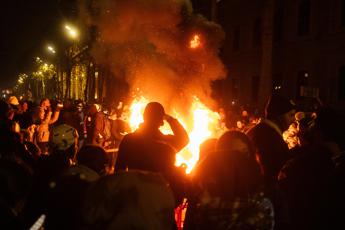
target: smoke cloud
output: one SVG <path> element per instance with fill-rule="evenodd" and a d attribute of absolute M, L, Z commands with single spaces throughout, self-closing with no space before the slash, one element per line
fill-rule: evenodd
<path fill-rule="evenodd" d="M 99 0 L 92 3 L 88 10 L 88 22 L 98 28 L 99 36 L 91 51 L 92 55 L 98 64 L 109 66 L 115 78 L 124 79 L 129 84 L 131 94 L 141 94 L 150 100 L 161 102 L 168 110 L 172 108 L 181 108 L 188 109 L 193 96 L 197 96 L 202 102 L 209 105 L 213 104 L 211 98 L 211 82 L 225 77 L 225 67 L 218 56 L 220 45 L 224 38 L 224 32 L 220 26 L 207 20 L 201 16 L 193 13 L 191 3 L 186 0 Z M 194 49 L 190 48 L 190 41 L 196 33 L 200 36 L 200 46 Z"/>

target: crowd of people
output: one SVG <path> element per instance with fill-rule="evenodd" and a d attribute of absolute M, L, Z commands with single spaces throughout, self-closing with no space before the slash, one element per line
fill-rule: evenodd
<path fill-rule="evenodd" d="M 168 114 L 159 102 L 151 102 L 146 105 L 143 115 L 143 123 L 133 133 L 123 119 L 121 107 L 108 108 L 93 104 L 87 105 L 81 101 L 51 101 L 45 98 L 37 105 L 29 101 L 20 101 L 14 96 L 0 102 L 0 226 L 6 229 L 183 229 L 285 230 L 292 229 L 345 229 L 343 214 L 345 210 L 345 131 L 344 116 L 338 111 L 326 106 L 321 107 L 314 111 L 302 111 L 291 101 L 275 93 L 267 102 L 264 117 L 251 117 L 246 110 L 240 112 L 241 119 L 233 121 L 224 113 L 222 117 L 224 132 L 220 137 L 207 139 L 200 146 L 199 160 L 190 174 L 186 175 L 184 165 L 175 167 L 175 155 L 189 144 L 190 139 L 187 132 L 177 119 Z M 167 135 L 158 130 L 165 122 L 170 126 L 172 134 Z"/>

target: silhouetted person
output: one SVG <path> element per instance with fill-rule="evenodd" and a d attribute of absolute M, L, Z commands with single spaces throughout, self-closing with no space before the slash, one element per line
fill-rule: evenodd
<path fill-rule="evenodd" d="M 139 169 L 157 172 L 161 172 L 165 170 L 167 166 L 173 167 L 175 158 L 175 153 L 179 151 L 186 146 L 189 141 L 188 134 L 178 120 L 166 114 L 162 105 L 156 102 L 151 102 L 146 106 L 143 117 L 144 117 L 144 121 L 135 132 L 126 135 L 120 144 L 119 149 L 118 157 L 116 165 L 116 169 L 126 169 L 127 167 L 131 169 Z M 165 135 L 160 132 L 159 127 L 163 125 L 164 119 L 168 122 L 174 134 L 172 135 Z"/>
<path fill-rule="evenodd" d="M 143 115 L 144 121 L 136 131 L 126 135 L 120 144 L 119 148 L 118 157 L 116 163 L 115 170 L 136 169 L 160 173 L 162 173 L 169 182 L 172 182 L 176 172 L 176 167 L 174 166 L 175 158 L 175 154 L 188 144 L 189 140 L 188 134 L 178 120 L 166 114 L 162 105 L 156 102 L 151 102 L 146 107 Z M 174 134 L 172 135 L 165 135 L 160 132 L 159 127 L 163 125 L 164 118 L 168 122 Z"/>
<path fill-rule="evenodd" d="M 283 139 L 282 133 L 284 132 L 295 119 L 295 105 L 287 99 L 277 94 L 273 94 L 269 99 L 266 105 L 265 112 L 265 119 L 262 119 L 261 122 L 248 131 L 247 133 L 257 149 L 257 155 L 264 173 L 265 184 L 266 192 L 272 201 L 276 211 L 275 220 L 275 229 L 279 229 L 288 228 L 288 214 L 286 204 L 281 193 L 277 187 L 278 175 L 281 168 L 291 156 L 289 152 L 288 146 Z"/>
<path fill-rule="evenodd" d="M 85 121 L 84 121 L 86 129 L 87 134 L 86 143 L 87 144 L 97 145 L 103 147 L 108 138 L 110 138 L 106 136 L 109 135 L 110 131 L 106 135 L 105 130 L 105 125 L 108 125 L 104 122 L 108 119 L 103 112 L 98 104 L 92 104 L 88 109 L 87 115 L 85 117 Z"/>
<path fill-rule="evenodd" d="M 49 147 L 50 129 L 49 131 L 50 125 L 51 125 L 57 121 L 59 117 L 61 106 L 57 106 L 55 112 L 53 113 L 52 111 L 51 104 L 49 99 L 46 98 L 41 100 L 39 110 L 39 118 L 40 120 L 39 125 L 37 128 L 37 143 L 39 147 L 41 150 L 42 154 L 49 154 Z"/>
<path fill-rule="evenodd" d="M 186 221 L 184 228 L 190 230 L 196 229 L 200 230 L 212 229 L 216 230 L 227 229 L 272 229 L 273 225 L 273 207 L 271 202 L 264 194 L 263 178 L 260 167 L 255 158 L 255 152 L 251 142 L 244 133 L 237 131 L 228 131 L 219 138 L 216 144 L 216 151 L 208 155 L 198 166 L 193 175 L 193 192 L 188 199 L 188 205 Z"/>

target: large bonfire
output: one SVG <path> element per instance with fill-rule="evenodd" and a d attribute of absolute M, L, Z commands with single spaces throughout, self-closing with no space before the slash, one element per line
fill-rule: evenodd
<path fill-rule="evenodd" d="M 223 30 L 216 24 L 207 20 L 199 15 L 194 14 L 189 0 L 100 0 L 93 3 L 93 13 L 88 15 L 90 23 L 98 29 L 99 37 L 91 52 L 97 63 L 109 67 L 114 77 L 127 82 L 129 86 L 129 95 L 132 95 L 130 122 L 133 131 L 141 122 L 143 109 L 149 101 L 157 101 L 164 105 L 168 113 L 177 118 L 184 126 L 189 134 L 191 140 L 189 145 L 176 156 L 176 165 L 186 164 L 189 173 L 199 158 L 199 146 L 205 139 L 216 136 L 219 132 L 219 115 L 210 109 L 216 107 L 214 102 L 211 98 L 211 82 L 225 77 L 225 68 L 218 55 L 221 42 L 224 36 Z M 166 124 L 161 130 L 166 133 L 169 129 Z"/>
<path fill-rule="evenodd" d="M 218 113 L 214 112 L 209 109 L 203 104 L 200 101 L 196 96 L 194 99 L 191 109 L 191 118 L 187 119 L 181 116 L 176 110 L 172 113 L 182 124 L 189 134 L 190 142 L 188 146 L 186 147 L 176 155 L 176 161 L 175 165 L 178 166 L 185 164 L 187 173 L 190 173 L 196 163 L 199 159 L 199 148 L 200 144 L 208 138 L 218 136 L 221 131 L 222 131 L 219 124 L 220 117 Z M 129 121 L 132 130 L 136 130 L 141 122 L 143 121 L 142 115 L 145 107 L 149 101 L 144 97 L 142 96 L 134 99 L 130 109 L 130 116 Z M 166 123 L 160 130 L 165 134 L 171 134 L 170 126 Z M 191 119 L 191 122 L 186 122 Z"/>

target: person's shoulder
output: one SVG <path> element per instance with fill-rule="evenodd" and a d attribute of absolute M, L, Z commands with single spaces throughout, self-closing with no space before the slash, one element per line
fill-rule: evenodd
<path fill-rule="evenodd" d="M 253 136 L 262 135 L 263 132 L 266 132 L 270 130 L 271 128 L 266 124 L 262 122 L 259 123 L 253 126 L 246 131 L 246 134 L 249 136 Z"/>
<path fill-rule="evenodd" d="M 129 147 L 133 148 L 140 145 L 141 141 L 141 138 L 135 133 L 129 133 L 125 135 L 121 141 L 119 148 L 119 150 L 123 149 L 124 147 L 128 148 Z"/>

